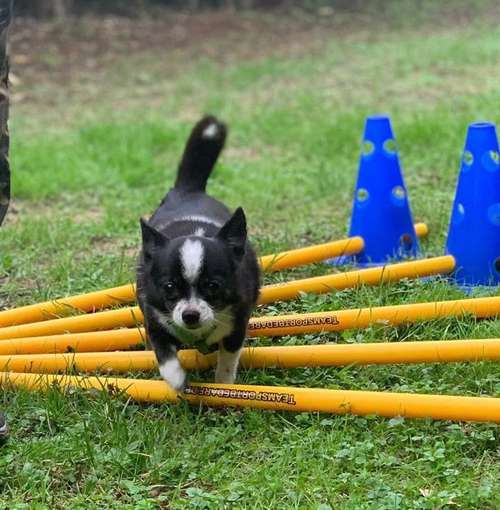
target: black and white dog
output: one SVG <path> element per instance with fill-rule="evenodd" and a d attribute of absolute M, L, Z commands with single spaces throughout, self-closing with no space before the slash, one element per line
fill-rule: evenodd
<path fill-rule="evenodd" d="M 245 338 L 248 322 L 259 294 L 259 266 L 254 252 L 247 240 L 246 218 L 242 209 L 238 208 L 232 215 L 225 205 L 206 194 L 205 190 L 208 178 L 224 145 L 227 127 L 213 116 L 206 116 L 196 124 L 188 140 L 179 168 L 174 188 L 170 190 L 148 222 L 141 219 L 143 245 L 137 273 L 137 296 L 144 316 L 148 338 L 156 354 L 161 375 L 176 391 L 182 391 L 186 384 L 186 375 L 177 357 L 177 350 L 182 346 L 198 347 L 201 351 L 208 346 L 218 347 L 218 359 L 215 378 L 216 382 L 233 383 L 235 378 L 241 349 Z"/>

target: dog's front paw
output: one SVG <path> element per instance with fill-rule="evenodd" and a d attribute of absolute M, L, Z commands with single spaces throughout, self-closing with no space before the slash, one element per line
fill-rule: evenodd
<path fill-rule="evenodd" d="M 215 382 L 219 384 L 234 384 L 236 378 L 236 374 L 235 371 L 225 369 L 218 366 L 216 370 L 215 377 Z"/>
<path fill-rule="evenodd" d="M 167 360 L 159 366 L 160 373 L 163 378 L 175 391 L 179 392 L 183 392 L 187 385 L 187 377 L 186 373 L 180 364 L 178 359 L 175 357 Z"/>
<path fill-rule="evenodd" d="M 179 393 L 183 393 L 186 389 L 189 383 L 189 380 L 186 374 L 185 373 L 184 379 L 180 382 L 174 386 L 174 384 L 170 383 L 169 383 L 175 391 Z"/>

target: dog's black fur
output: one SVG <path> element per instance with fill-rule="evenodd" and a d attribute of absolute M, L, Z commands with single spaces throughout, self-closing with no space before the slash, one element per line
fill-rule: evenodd
<path fill-rule="evenodd" d="M 247 240 L 246 220 L 243 210 L 239 207 L 232 215 L 225 205 L 206 194 L 205 190 L 207 181 L 225 142 L 227 127 L 212 116 L 206 116 L 196 124 L 188 140 L 179 168 L 174 188 L 170 190 L 148 222 L 141 220 L 143 244 L 137 274 L 137 291 L 139 303 L 144 315 L 148 339 L 156 354 L 161 374 L 172 387 L 180 392 L 186 385 L 186 376 L 177 358 L 177 350 L 182 346 L 194 346 L 202 349 L 206 346 L 218 346 L 217 382 L 234 383 L 240 350 L 244 341 L 249 318 L 256 303 L 259 291 L 259 266 L 254 252 Z"/>

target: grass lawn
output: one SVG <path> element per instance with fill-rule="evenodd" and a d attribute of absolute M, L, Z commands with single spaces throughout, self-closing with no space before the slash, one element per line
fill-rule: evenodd
<path fill-rule="evenodd" d="M 262 31 L 222 32 L 208 49 L 201 39 L 188 48 L 165 49 L 154 47 L 116 56 L 92 71 L 67 77 L 50 73 L 65 66 L 59 54 L 45 55 L 48 72 L 39 79 L 26 78 L 14 57 L 13 71 L 20 81 L 11 114 L 13 206 L 0 232 L 0 303 L 8 307 L 126 283 L 134 278 L 135 259 L 139 243 L 139 217 L 152 211 L 172 182 L 176 164 L 191 125 L 203 112 L 211 111 L 229 122 L 229 143 L 208 190 L 232 206 L 242 205 L 247 213 L 252 238 L 261 254 L 346 236 L 364 117 L 381 111 L 391 114 L 416 221 L 427 221 L 431 233 L 421 246 L 425 256 L 442 254 L 467 123 L 480 119 L 500 122 L 500 29 L 491 10 L 484 8 L 475 16 L 442 18 L 410 10 L 388 22 L 371 15 L 338 23 L 246 14 L 245 23 L 262 23 Z M 300 509 L 500 509 L 499 433 L 494 425 L 251 411 L 195 409 L 182 405 L 141 405 L 83 392 L 65 396 L 54 390 L 47 395 L 8 391 L 0 393 L 0 409 L 6 410 L 12 431 L 10 441 L 0 449 L 0 508 L 19 509 L 293 508 Z M 361 367 L 283 370 L 241 370 L 237 381 L 247 383 L 451 394 L 500 396 L 500 370 L 496 362 L 468 364 Z M 255 314 L 310 311 L 458 298 L 463 294 L 444 280 L 436 279 L 339 292 L 261 308 Z M 397 328 L 379 326 L 360 331 L 283 338 L 283 344 L 500 337 L 500 320 L 477 321 L 472 318 L 441 320 Z M 319 265 L 264 278 L 269 282 L 326 273 L 333 269 Z M 213 373 L 193 374 L 194 380 L 212 380 Z"/>

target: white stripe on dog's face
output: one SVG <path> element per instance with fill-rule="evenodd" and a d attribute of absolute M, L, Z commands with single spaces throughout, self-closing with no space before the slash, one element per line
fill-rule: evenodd
<path fill-rule="evenodd" d="M 180 254 L 183 276 L 190 284 L 194 284 L 196 282 L 200 275 L 202 268 L 204 256 L 204 248 L 201 242 L 198 240 L 187 239 L 181 247 L 180 250 Z"/>

